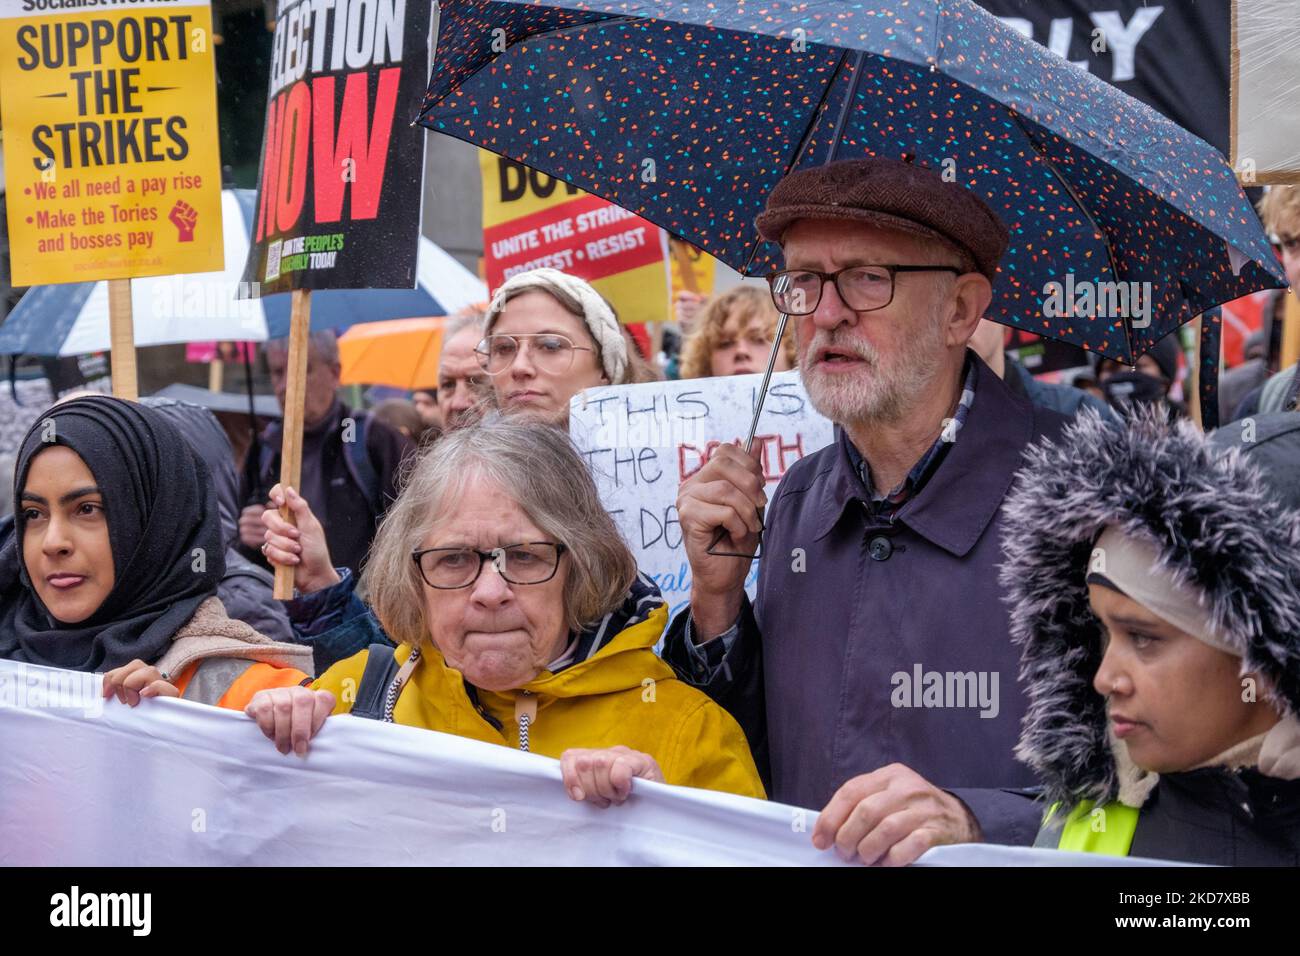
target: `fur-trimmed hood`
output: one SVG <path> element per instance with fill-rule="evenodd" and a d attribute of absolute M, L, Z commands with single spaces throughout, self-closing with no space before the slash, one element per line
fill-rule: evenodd
<path fill-rule="evenodd" d="M 1216 450 L 1190 421 L 1172 423 L 1145 413 L 1120 427 L 1104 423 L 1093 411 L 1084 409 L 1058 440 L 1032 447 L 1005 505 L 1005 561 L 1000 570 L 1013 638 L 1022 648 L 1020 679 L 1030 700 L 1016 756 L 1035 770 L 1044 783 L 1048 802 L 1072 806 L 1085 799 L 1104 802 L 1117 796 L 1119 781 L 1102 697 L 1091 686 L 1102 659 L 1099 624 L 1090 608 L 1086 577 L 1095 540 L 1108 524 L 1157 544 L 1163 567 L 1202 592 L 1209 617 L 1243 658 L 1242 671 L 1260 673 L 1276 691 L 1272 702 L 1284 715 L 1300 710 L 1300 512 L 1287 509 L 1269 492 L 1257 468 L 1236 449 Z"/>
<path fill-rule="evenodd" d="M 309 675 L 314 675 L 313 655 L 310 646 L 278 642 L 258 632 L 244 622 L 230 617 L 220 599 L 214 596 L 206 599 L 199 607 L 189 621 L 174 634 L 171 646 L 154 665 L 169 681 L 177 678 L 194 662 L 214 658 L 228 658 L 267 663 L 284 668 L 295 668 Z"/>

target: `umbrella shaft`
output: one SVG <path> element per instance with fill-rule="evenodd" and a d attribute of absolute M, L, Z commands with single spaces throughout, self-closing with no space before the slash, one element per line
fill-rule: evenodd
<path fill-rule="evenodd" d="M 781 347 L 782 338 L 788 321 L 788 314 L 784 313 L 780 314 L 772 349 L 756 401 L 753 416 L 744 448 L 746 455 L 751 452 L 753 443 L 775 363 Z"/>

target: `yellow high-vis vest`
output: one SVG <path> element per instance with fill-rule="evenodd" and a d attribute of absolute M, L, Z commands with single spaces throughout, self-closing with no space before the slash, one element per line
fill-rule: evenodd
<path fill-rule="evenodd" d="M 1065 819 L 1057 849 L 1117 856 L 1128 856 L 1134 835 L 1140 810 L 1112 801 L 1095 810 L 1093 801 L 1084 801 L 1073 809 Z M 1048 812 L 1048 818 L 1058 809 L 1059 804 L 1053 806 Z"/>

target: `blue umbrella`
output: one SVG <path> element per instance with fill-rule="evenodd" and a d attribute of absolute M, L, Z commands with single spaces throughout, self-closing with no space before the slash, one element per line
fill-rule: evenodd
<path fill-rule="evenodd" d="M 1255 214 L 1221 153 L 1136 100 L 1034 43 L 967 0 L 906 0 L 722 3 L 705 0 L 622 0 L 618 2 L 446 0 L 441 7 L 437 60 L 419 122 L 578 185 L 659 224 L 746 274 L 766 274 L 779 266 L 779 250 L 760 239 L 752 225 L 774 183 L 794 169 L 877 154 L 927 165 L 982 196 L 1009 226 L 1012 239 L 995 284 L 989 318 L 1130 362 L 1162 337 L 1212 306 L 1286 281 Z M 1068 282 L 1069 290 L 1132 283 L 1150 298 L 1150 316 L 1051 314 Z"/>
<path fill-rule="evenodd" d="M 225 190 L 222 197 L 226 270 L 220 272 L 140 278 L 132 281 L 133 315 L 136 346 L 203 341 L 257 341 L 288 336 L 290 303 L 288 295 L 253 300 L 236 298 L 250 241 L 256 197 L 253 190 Z M 410 290 L 353 290 L 318 292 L 312 296 L 312 329 L 344 329 L 359 322 L 401 318 L 445 315 L 486 299 L 486 285 L 443 250 L 422 236 L 417 265 L 417 288 Z M 32 287 L 0 326 L 0 354 L 75 355 L 109 349 L 108 284 L 97 282 Z"/>

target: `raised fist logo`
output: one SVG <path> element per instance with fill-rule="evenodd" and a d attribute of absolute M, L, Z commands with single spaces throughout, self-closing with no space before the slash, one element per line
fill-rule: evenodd
<path fill-rule="evenodd" d="M 194 231 L 198 216 L 198 212 L 186 202 L 178 200 L 173 207 L 169 215 L 169 220 L 178 228 L 178 241 L 183 242 L 193 241 Z"/>

